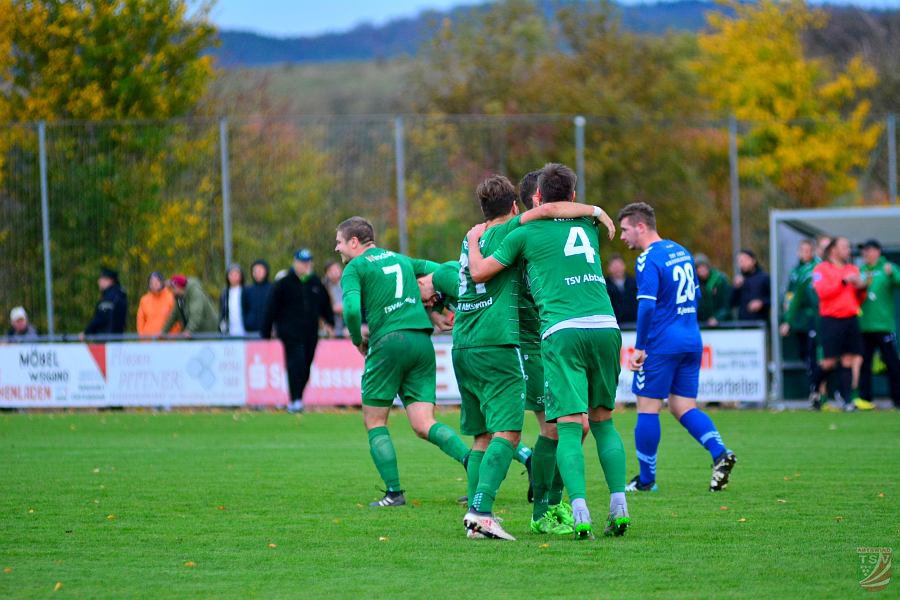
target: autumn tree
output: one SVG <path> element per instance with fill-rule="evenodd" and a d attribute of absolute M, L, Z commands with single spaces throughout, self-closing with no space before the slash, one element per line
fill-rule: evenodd
<path fill-rule="evenodd" d="M 855 189 L 857 172 L 864 167 L 881 131 L 880 126 L 868 123 L 870 104 L 858 96 L 876 83 L 876 72 L 859 57 L 852 58 L 843 68 L 834 67 L 823 60 L 806 57 L 802 38 L 808 30 L 823 27 L 827 17 L 823 11 L 810 9 L 803 0 L 762 0 L 756 4 L 727 0 L 724 4 L 732 11 L 733 17 L 717 11 L 708 15 L 710 31 L 699 35 L 700 56 L 694 65 L 703 97 L 708 98 L 710 109 L 721 114 L 733 113 L 744 127 L 740 142 L 742 176 L 757 181 L 765 179 L 772 182 L 799 206 L 823 205 Z"/>
<path fill-rule="evenodd" d="M 207 20 L 208 5 L 203 4 L 189 16 L 186 0 L 0 0 L 0 48 L 11 48 L 10 59 L 0 64 L 5 85 L 0 86 L 0 114 L 13 121 L 47 121 L 51 236 L 58 331 L 80 331 L 89 316 L 96 298 L 96 274 L 101 263 L 117 267 L 132 298 L 130 309 L 133 315 L 149 270 L 159 268 L 184 270 L 206 276 L 215 247 L 219 190 L 214 122 L 201 127 L 183 122 L 136 123 L 132 119 L 167 119 L 191 112 L 213 75 L 212 64 L 202 51 L 213 42 L 214 29 Z M 1 152 L 36 153 L 35 136 L 24 127 L 20 139 L 8 140 Z M 35 203 L 34 189 L 7 190 L 6 206 Z M 29 266 L 31 277 L 40 278 L 43 271 L 40 263 Z M 165 240 L 167 252 L 161 252 L 157 239 Z M 0 272 L 15 267 L 2 260 Z M 39 248 L 39 236 L 32 245 Z"/>

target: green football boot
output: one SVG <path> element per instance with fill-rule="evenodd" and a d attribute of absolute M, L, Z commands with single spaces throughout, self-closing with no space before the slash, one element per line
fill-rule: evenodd
<path fill-rule="evenodd" d="M 570 528 L 574 526 L 574 518 L 571 505 L 565 502 L 560 502 L 562 503 L 549 507 L 548 513 L 553 514 L 559 523 L 569 526 Z"/>
<path fill-rule="evenodd" d="M 548 511 L 541 518 L 536 521 L 532 519 L 530 525 L 531 531 L 540 534 L 567 535 L 572 535 L 574 531 L 571 525 L 564 524 L 558 521 L 555 515 Z"/>

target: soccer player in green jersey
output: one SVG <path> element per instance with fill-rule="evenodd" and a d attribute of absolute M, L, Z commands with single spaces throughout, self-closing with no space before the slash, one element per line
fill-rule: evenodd
<path fill-rule="evenodd" d="M 522 361 L 519 350 L 519 289 L 522 276 L 517 268 L 508 270 L 486 283 L 475 284 L 468 271 L 468 240 L 464 240 L 454 282 L 448 267 L 441 266 L 431 275 L 432 283 L 421 283 L 423 299 L 429 301 L 436 288 L 455 301 L 456 315 L 453 331 L 453 363 L 462 398 L 461 433 L 475 436 L 468 464 L 470 504 L 464 522 L 468 530 L 489 538 L 513 540 L 492 515 L 493 505 L 500 485 L 506 475 L 520 437 L 524 413 L 525 385 Z M 494 176 L 483 181 L 475 192 L 486 220 L 487 231 L 480 242 L 487 253 L 495 250 L 512 230 L 535 219 L 592 216 L 599 208 L 571 203 L 546 205 L 517 216 L 516 190 L 506 177 Z"/>
<path fill-rule="evenodd" d="M 478 225 L 469 232 L 469 269 L 474 282 L 485 282 L 520 260 L 524 260 L 541 321 L 541 346 L 544 368 L 546 415 L 548 421 L 557 423 L 558 442 L 556 460 L 572 504 L 575 534 L 579 539 L 592 538 L 592 524 L 586 501 L 586 485 L 582 443 L 582 427 L 586 415 L 595 440 L 598 454 L 611 495 L 605 535 L 623 535 L 630 522 L 624 490 L 626 482 L 624 445 L 612 422 L 620 363 L 621 336 L 606 289 L 599 257 L 599 236 L 588 219 L 557 219 L 550 221 L 538 221 L 511 233 L 491 256 L 483 258 L 477 243 L 485 228 Z M 575 201 L 576 176 L 567 166 L 549 163 L 542 170 L 534 203 Z"/>
<path fill-rule="evenodd" d="M 436 267 L 375 246 L 374 228 L 370 222 L 360 217 L 353 217 L 339 224 L 336 234 L 336 250 L 347 265 L 342 276 L 344 317 L 352 342 L 366 358 L 362 384 L 363 414 L 373 461 L 386 486 L 385 497 L 369 506 L 389 507 L 406 504 L 400 482 L 396 454 L 387 426 L 388 416 L 395 397 L 399 395 L 415 434 L 440 448 L 444 453 L 465 465 L 470 450 L 453 429 L 434 420 L 434 406 L 436 395 L 436 368 L 434 348 L 430 336 L 433 328 L 421 301 L 415 274 Z M 361 335 L 362 308 L 367 313 L 369 332 L 367 339 Z"/>

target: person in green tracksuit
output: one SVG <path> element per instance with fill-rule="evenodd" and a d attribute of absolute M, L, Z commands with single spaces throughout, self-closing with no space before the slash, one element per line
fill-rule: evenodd
<path fill-rule="evenodd" d="M 891 395 L 895 407 L 900 408 L 900 361 L 897 349 L 894 298 L 894 290 L 900 288 L 900 267 L 883 257 L 880 243 L 876 240 L 868 240 L 861 246 L 864 263 L 861 269 L 861 275 L 868 284 L 865 299 L 861 307 L 860 324 L 864 342 L 863 364 L 861 370 L 859 391 L 861 398 L 872 401 L 872 366 L 875 349 L 878 350 L 887 368 L 889 378 Z"/>
<path fill-rule="evenodd" d="M 732 289 L 727 276 L 711 266 L 708 258 L 701 253 L 695 256 L 696 273 L 700 283 L 701 293 L 698 305 L 698 321 L 701 326 L 717 326 L 721 323 L 732 319 L 731 304 Z"/>
<path fill-rule="evenodd" d="M 800 359 L 805 365 L 808 381 L 808 391 L 812 401 L 817 399 L 813 397 L 817 392 L 819 377 L 816 340 L 816 330 L 818 310 L 818 299 L 812 286 L 813 271 L 820 262 L 815 253 L 815 246 L 812 240 L 806 239 L 801 241 L 798 247 L 798 264 L 790 271 L 788 287 L 783 300 L 783 312 L 780 333 L 782 337 L 793 335 Z"/>

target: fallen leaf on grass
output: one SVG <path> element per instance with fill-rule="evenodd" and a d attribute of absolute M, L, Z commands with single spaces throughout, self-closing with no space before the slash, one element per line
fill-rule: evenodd
<path fill-rule="evenodd" d="M 381 541 L 388 541 L 389 538 L 386 536 L 379 536 L 378 540 Z"/>
<path fill-rule="evenodd" d="M 787 503 L 787 500 L 785 499 L 777 499 L 777 502 L 782 504 Z"/>
<path fill-rule="evenodd" d="M 876 497 L 883 498 L 885 497 L 885 493 L 883 492 L 879 492 Z"/>
<path fill-rule="evenodd" d="M 226 510 L 226 507 L 222 505 L 218 506 L 217 505 L 217 510 L 223 511 Z"/>
<path fill-rule="evenodd" d="M 548 543 L 544 543 L 539 546 L 540 548 L 545 549 L 550 547 L 550 544 Z"/>
<path fill-rule="evenodd" d="M 5 567 L 3 571 L 5 573 L 10 573 L 14 570 L 10 567 Z"/>
<path fill-rule="evenodd" d="M 100 468 L 95 468 L 91 471 L 95 474 L 96 474 L 100 473 Z"/>
<path fill-rule="evenodd" d="M 269 543 L 268 546 L 270 548 L 276 548 L 277 546 L 277 544 L 273 543 Z"/>
<path fill-rule="evenodd" d="M 76 431 L 77 429 L 77 427 L 73 424 L 72 423 L 69 427 L 70 430 L 72 431 Z"/>
<path fill-rule="evenodd" d="M 334 518 L 332 522 L 334 523 L 332 524 L 340 524 L 341 520 L 338 518 Z"/>
<path fill-rule="evenodd" d="M 838 429 L 837 425 L 835 424 L 830 424 L 828 428 L 829 430 L 833 431 Z"/>
<path fill-rule="evenodd" d="M 738 519 L 739 524 L 740 523 L 743 523 L 747 522 L 747 519 L 745 518 L 742 518 Z"/>
<path fill-rule="evenodd" d="M 362 508 L 363 506 L 363 504 L 361 503 L 356 503 L 356 506 Z"/>
<path fill-rule="evenodd" d="M 116 520 L 117 516 L 113 514 L 109 514 L 106 518 L 108 520 Z"/>
<path fill-rule="evenodd" d="M 414 498 L 411 502 L 411 503 L 414 507 L 418 507 L 422 505 L 421 500 L 415 499 Z"/>
<path fill-rule="evenodd" d="M 192 567 L 190 568 L 196 567 L 196 563 L 193 561 L 188 561 L 184 563 L 185 568 L 186 567 Z"/>
<path fill-rule="evenodd" d="M 35 511 L 35 509 L 33 508 L 29 508 L 28 510 L 28 514 L 33 514 Z"/>
<path fill-rule="evenodd" d="M 62 583 L 58 581 L 55 585 L 53 589 L 54 592 L 59 590 L 63 587 Z"/>
<path fill-rule="evenodd" d="M 720 506 L 720 510 L 724 511 L 728 510 L 728 507 L 726 506 Z"/>
<path fill-rule="evenodd" d="M 456 481 L 460 482 L 464 480 L 462 479 L 464 478 L 458 477 L 457 476 Z"/>
<path fill-rule="evenodd" d="M 784 476 L 783 479 L 785 481 L 790 481 L 791 479 L 792 478 L 788 476 Z"/>
<path fill-rule="evenodd" d="M 837 522 L 839 522 L 843 521 L 843 516 L 836 516 L 834 517 Z"/>

